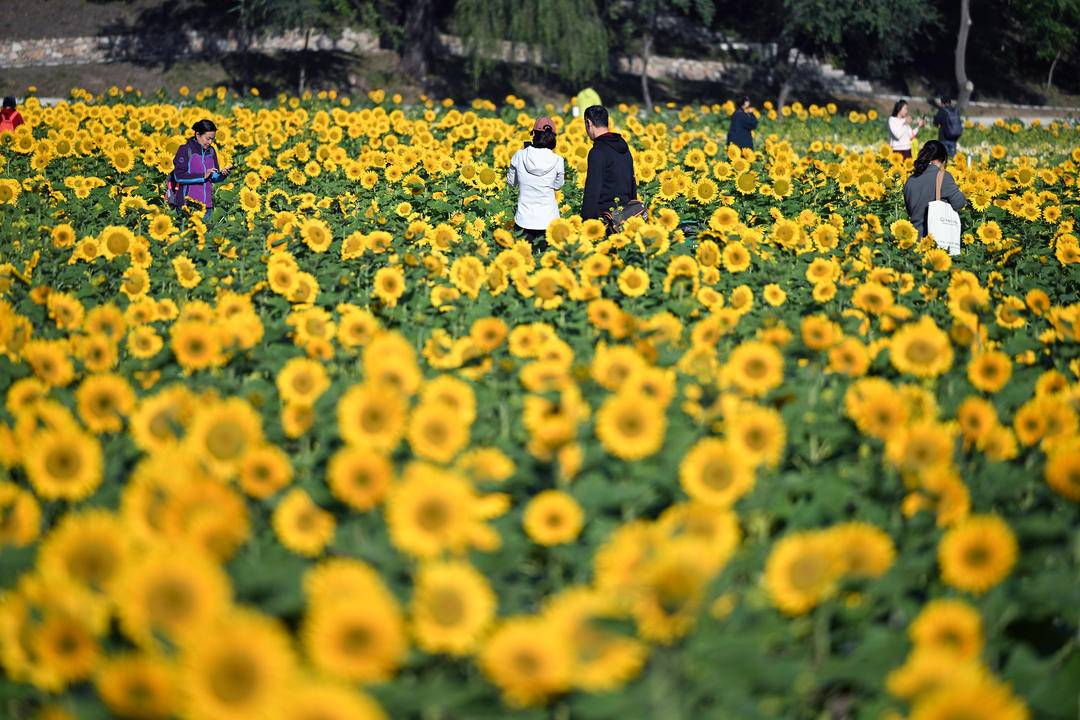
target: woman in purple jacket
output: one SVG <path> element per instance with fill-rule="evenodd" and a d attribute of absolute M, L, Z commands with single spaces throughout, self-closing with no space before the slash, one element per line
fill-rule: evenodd
<path fill-rule="evenodd" d="M 183 210 L 184 200 L 197 201 L 205 206 L 204 221 L 209 224 L 213 210 L 213 184 L 223 180 L 232 172 L 232 166 L 221 170 L 213 143 L 216 137 L 216 126 L 210 119 L 204 119 L 195 123 L 192 129 L 195 135 L 178 149 L 174 157 L 173 177 L 180 186 L 181 191 L 180 202 L 176 206 L 178 210 Z"/>

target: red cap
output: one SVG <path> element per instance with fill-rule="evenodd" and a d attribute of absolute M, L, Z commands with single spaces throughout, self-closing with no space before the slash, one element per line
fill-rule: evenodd
<path fill-rule="evenodd" d="M 554 122 L 548 117 L 539 117 L 534 124 L 533 131 L 540 131 L 545 129 L 549 129 L 553 132 L 555 132 Z"/>

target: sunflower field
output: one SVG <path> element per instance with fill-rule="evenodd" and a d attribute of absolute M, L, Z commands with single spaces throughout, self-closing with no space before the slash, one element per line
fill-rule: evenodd
<path fill-rule="evenodd" d="M 172 99 L 115 91 L 44 107 L 31 98 L 22 110 L 27 123 L 0 141 L 0 718 L 237 720 L 761 718 L 1076 719 L 1080 710 L 1080 242 L 1080 126 L 1066 124 L 969 126 L 950 169 L 965 195 L 963 253 L 952 258 L 908 223 L 900 190 L 912 166 L 882 145 L 883 119 L 830 106 L 766 108 L 754 152 L 724 148 L 729 105 L 611 109 L 615 128 L 630 141 L 650 221 L 634 220 L 618 235 L 576 216 L 590 141 L 565 107 L 526 109 L 523 100 L 401 103 L 397 96 L 244 98 L 211 88 Z M 555 116 L 568 179 L 542 255 L 512 231 L 516 199 L 504 171 L 539 113 Z M 213 219 L 174 214 L 163 201 L 163 181 L 193 122 L 212 118 L 222 161 L 238 169 L 216 192 Z"/>

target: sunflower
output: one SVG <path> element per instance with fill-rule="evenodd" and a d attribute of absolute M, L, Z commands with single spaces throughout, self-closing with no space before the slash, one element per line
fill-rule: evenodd
<path fill-rule="evenodd" d="M 292 481 L 293 470 L 289 457 L 284 450 L 273 444 L 266 444 L 249 449 L 241 459 L 238 470 L 238 484 L 245 493 L 257 499 L 267 499 Z"/>
<path fill-rule="evenodd" d="M 127 253 L 135 239 L 134 234 L 128 228 L 120 226 L 108 226 L 103 229 L 99 235 L 99 239 L 102 250 L 106 258 L 111 259 Z"/>
<path fill-rule="evenodd" d="M 944 682 L 935 691 L 921 695 L 915 703 L 909 716 L 910 720 L 947 720 L 965 717 L 971 717 L 998 720 L 1028 720 L 1030 713 L 1022 700 L 1012 693 L 1008 686 L 986 677 L 980 682 Z"/>
<path fill-rule="evenodd" d="M 903 665 L 890 672 L 886 679 L 886 687 L 891 695 L 911 700 L 933 693 L 942 688 L 951 687 L 961 687 L 984 682 L 988 679 L 987 670 L 975 661 L 962 661 L 955 653 L 932 649 L 922 649 L 916 648 L 908 656 Z"/>
<path fill-rule="evenodd" d="M 967 376 L 972 385 L 984 392 L 995 393 L 1001 390 L 1008 382 L 1012 374 L 1012 363 L 1008 355 L 998 350 L 985 350 L 974 355 L 968 365 Z"/>
<path fill-rule="evenodd" d="M 584 513 L 577 501 L 570 495 L 558 490 L 546 490 L 531 498 L 524 511 L 522 522 L 527 535 L 537 544 L 548 546 L 573 542 L 579 534 L 584 523 Z"/>
<path fill-rule="evenodd" d="M 261 415 L 243 398 L 230 398 L 203 406 L 195 415 L 184 442 L 186 448 L 204 463 L 210 471 L 221 478 L 228 478 L 234 475 L 247 451 L 260 445 L 263 439 Z"/>
<path fill-rule="evenodd" d="M 737 410 L 725 423 L 725 436 L 732 449 L 745 456 L 752 465 L 767 465 L 774 467 L 778 465 L 783 455 L 786 441 L 786 428 L 782 417 L 777 410 L 748 402 L 740 404 Z"/>
<path fill-rule="evenodd" d="M 457 656 L 469 655 L 476 649 L 494 619 L 497 599 L 486 578 L 468 563 L 461 561 L 426 562 L 415 577 L 413 598 L 411 604 L 412 630 L 419 646 L 429 653 L 443 652 Z"/>
<path fill-rule="evenodd" d="M 365 512 L 375 507 L 385 496 L 394 478 L 393 466 L 384 455 L 357 447 L 346 447 L 337 451 L 330 459 L 327 466 L 327 484 L 336 498 L 357 511 Z"/>
<path fill-rule="evenodd" d="M 121 375 L 111 374 L 101 374 L 87 377 L 81 384 L 76 393 L 76 401 L 80 416 L 88 429 L 96 433 L 111 432 L 120 432 L 123 428 L 123 418 L 131 413 L 135 403 L 135 395 L 129 383 Z"/>
<path fill-rule="evenodd" d="M 496 317 L 488 317 L 475 320 L 470 329 L 470 338 L 481 353 L 491 353 L 505 342 L 508 332 L 507 323 Z"/>
<path fill-rule="evenodd" d="M 751 255 L 741 241 L 734 241 L 725 246 L 722 255 L 722 262 L 725 269 L 731 273 L 737 273 L 745 271 L 750 267 L 751 261 Z"/>
<path fill-rule="evenodd" d="M 931 420 L 921 420 L 893 430 L 886 441 L 885 455 L 889 462 L 902 472 L 918 474 L 951 464 L 954 450 L 954 432 L 953 428 Z"/>
<path fill-rule="evenodd" d="M 170 346 L 179 364 L 187 372 L 202 370 L 221 365 L 225 361 L 219 335 L 216 328 L 210 323 L 197 320 L 179 320 L 170 327 Z"/>
<path fill-rule="evenodd" d="M 42 429 L 35 433 L 23 455 L 23 462 L 28 479 L 39 497 L 47 499 L 81 500 L 91 495 L 101 483 L 103 476 L 103 455 L 100 444 L 93 437 L 71 429 L 63 430 Z"/>
<path fill-rule="evenodd" d="M 385 385 L 369 383 L 353 386 L 342 395 L 337 408 L 339 433 L 344 440 L 350 444 L 390 452 L 397 446 L 405 432 L 407 410 L 406 401 L 399 391 Z"/>
<path fill-rule="evenodd" d="M 434 557 L 445 551 L 461 551 L 470 545 L 475 524 L 474 515 L 475 496 L 469 483 L 459 475 L 427 470 L 414 465 L 398 485 L 392 487 L 387 501 L 386 518 L 390 528 L 390 537 L 395 546 L 413 556 L 423 558 Z"/>
<path fill-rule="evenodd" d="M 1011 571 L 1017 559 L 1018 547 L 1016 539 L 1009 525 L 996 515 L 975 515 L 967 518 L 948 531 L 942 538 L 938 547 L 938 556 L 943 581 L 953 587 L 976 594 L 982 594 L 1003 580 Z"/>
<path fill-rule="evenodd" d="M 288 360 L 278 373 L 276 379 L 276 383 L 280 396 L 284 402 L 298 403 L 305 405 L 314 405 L 318 399 L 329 387 L 330 383 L 323 365 L 305 357 L 295 357 Z"/>
<path fill-rule="evenodd" d="M 947 334 L 941 330 L 929 316 L 923 316 L 919 321 L 904 325 L 893 335 L 889 343 L 889 355 L 891 363 L 899 372 L 914 375 L 921 378 L 936 377 L 944 373 L 953 365 L 953 350 Z"/>
<path fill-rule="evenodd" d="M 240 720 L 259 717 L 271 717 L 289 695 L 288 689 L 296 673 L 295 660 L 286 631 L 273 620 L 247 610 L 234 610 L 224 615 L 210 630 L 199 634 L 185 650 L 180 659 L 180 679 L 187 716 L 225 720 Z"/>
<path fill-rule="evenodd" d="M 24 547 L 34 542 L 38 536 L 41 524 L 41 509 L 33 494 L 15 484 L 5 481 L 0 482 L 0 546 Z"/>
<path fill-rule="evenodd" d="M 648 559 L 641 569 L 637 587 L 631 595 L 630 610 L 641 638 L 654 642 L 667 645 L 682 637 L 692 629 L 704 600 L 705 588 L 714 570 L 710 554 L 702 552 L 701 544 L 691 539 L 666 542 L 659 547 L 656 555 Z"/>
<path fill-rule="evenodd" d="M 139 448 L 148 452 L 153 452 L 177 447 L 179 442 L 194 416 L 196 409 L 196 399 L 187 388 L 181 385 L 173 385 L 152 396 L 142 398 L 130 418 L 130 434 L 132 439 Z"/>
<path fill-rule="evenodd" d="M 377 702 L 364 693 L 347 685 L 321 679 L 307 679 L 290 688 L 279 709 L 274 717 L 278 720 L 387 720 L 387 716 Z"/>
<path fill-rule="evenodd" d="M 95 683 L 99 697 L 115 716 L 140 720 L 168 720 L 179 711 L 180 699 L 175 667 L 159 656 L 148 654 L 126 654 L 112 657 L 105 661 L 96 674 Z"/>
<path fill-rule="evenodd" d="M 422 402 L 412 412 L 409 422 L 407 435 L 410 447 L 415 455 L 442 463 L 449 463 L 469 443 L 469 425 L 459 413 L 451 411 L 441 403 L 431 402 Z"/>
<path fill-rule="evenodd" d="M 738 175 L 735 180 L 735 189 L 741 194 L 752 194 L 757 187 L 758 177 L 756 172 L 748 171 Z"/>
<path fill-rule="evenodd" d="M 1080 502 L 1080 443 L 1073 441 L 1064 443 L 1062 447 L 1054 446 L 1049 453 L 1044 471 L 1045 479 L 1049 486 L 1062 496 L 1075 502 Z"/>
<path fill-rule="evenodd" d="M 679 467 L 679 480 L 684 491 L 693 499 L 712 506 L 727 507 L 752 490 L 755 483 L 754 469 L 751 460 L 736 446 L 729 442 L 715 438 L 703 438 L 696 443 L 681 460 Z"/>
<path fill-rule="evenodd" d="M 781 384 L 784 376 L 783 357 L 778 349 L 772 345 L 756 341 L 748 341 L 742 343 L 732 351 L 724 368 L 724 375 L 730 383 L 746 394 L 761 397 Z"/>
<path fill-rule="evenodd" d="M 648 291 L 650 284 L 650 280 L 648 274 L 643 270 L 634 266 L 628 266 L 620 273 L 617 283 L 620 291 L 627 297 L 639 297 L 643 295 Z"/>
<path fill-rule="evenodd" d="M 608 397 L 597 412 L 596 421 L 596 435 L 607 452 L 624 460 L 639 460 L 655 454 L 664 443 L 667 425 L 666 413 L 655 401 L 639 393 L 621 392 Z"/>
<path fill-rule="evenodd" d="M 47 385 L 54 387 L 63 387 L 70 383 L 75 377 L 74 367 L 67 354 L 65 342 L 54 340 L 29 340 L 23 347 L 22 354 L 23 358 L 30 366 L 37 378 Z"/>
<path fill-rule="evenodd" d="M 644 642 L 620 634 L 606 627 L 605 622 L 617 618 L 616 605 L 603 594 L 591 589 L 572 586 L 547 602 L 542 616 L 553 628 L 564 644 L 571 648 L 573 665 L 570 682 L 576 687 L 591 692 L 611 691 L 623 685 L 640 672 L 647 658 L 648 649 Z"/>
<path fill-rule="evenodd" d="M 363 596 L 363 602 L 355 602 L 351 596 L 310 604 L 302 624 L 301 637 L 305 651 L 312 664 L 323 673 L 342 680 L 366 683 L 382 681 L 394 676 L 408 649 L 404 620 L 397 604 L 388 592 Z"/>
<path fill-rule="evenodd" d="M 300 227 L 300 234 L 303 241 L 308 248 L 317 253 L 323 253 L 327 251 L 333 239 L 332 232 L 324 221 L 317 219 L 309 219 L 304 221 Z"/>
<path fill-rule="evenodd" d="M 36 671 L 50 675 L 58 679 L 61 685 L 89 679 L 103 654 L 89 624 L 76 615 L 64 612 L 50 612 L 42 618 L 32 634 L 24 630 L 24 636 L 21 641 L 29 645 L 37 666 Z"/>
<path fill-rule="evenodd" d="M 895 546 L 890 536 L 879 528 L 868 523 L 854 521 L 833 526 L 824 531 L 837 548 L 843 565 L 842 574 L 847 577 L 864 578 L 879 578 L 892 566 L 896 556 Z"/>
<path fill-rule="evenodd" d="M 772 549 L 765 566 L 765 586 L 774 604 L 788 615 L 803 615 L 834 592 L 836 582 L 844 568 L 844 561 L 835 540 L 822 533 L 802 532 L 788 535 L 777 542 Z"/>
<path fill-rule="evenodd" d="M 484 645 L 479 660 L 480 666 L 491 681 L 500 688 L 506 703 L 516 707 L 542 705 L 550 696 L 567 690 L 572 682 L 573 657 L 570 648 L 557 633 L 551 632 L 550 622 L 534 617 L 514 617 L 505 621 Z"/>
<path fill-rule="evenodd" d="M 129 539 L 120 520 L 112 513 L 102 510 L 89 510 L 84 512 L 67 514 L 42 542 L 38 550 L 37 567 L 43 578 L 62 583 L 73 583 L 95 594 L 104 594 L 118 575 L 131 551 Z"/>
<path fill-rule="evenodd" d="M 373 281 L 373 295 L 387 307 L 395 307 L 407 288 L 404 274 L 399 266 L 382 267 L 376 272 Z"/>
<path fill-rule="evenodd" d="M 336 528 L 334 516 L 314 503 L 309 495 L 302 488 L 294 488 L 279 503 L 275 509 L 271 521 L 272 526 L 281 544 L 293 552 L 310 557 L 318 556 L 333 538 Z"/>
<path fill-rule="evenodd" d="M 857 377 L 865 375 L 869 369 L 871 360 L 867 347 L 857 339 L 852 337 L 846 337 L 835 346 L 829 350 L 829 371 L 844 374 L 850 377 Z"/>
<path fill-rule="evenodd" d="M 177 546 L 156 544 L 125 565 L 110 591 L 115 601 L 121 629 L 127 637 L 140 646 L 149 649 L 158 647 L 161 640 L 183 644 L 196 639 L 229 608 L 231 593 L 229 578 L 213 557 L 200 549 L 186 545 Z M 176 562 L 177 551 L 183 551 L 183 562 Z"/>
<path fill-rule="evenodd" d="M 965 661 L 976 661 L 981 653 L 983 642 L 983 631 L 982 620 L 978 611 L 969 604 L 961 600 L 949 599 L 932 600 L 924 606 L 909 628 L 908 633 L 917 650 L 926 649 L 950 653 Z"/>

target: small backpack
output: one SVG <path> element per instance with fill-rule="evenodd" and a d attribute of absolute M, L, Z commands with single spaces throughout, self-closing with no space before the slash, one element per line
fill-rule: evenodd
<path fill-rule="evenodd" d="M 956 140 L 962 135 L 963 129 L 963 124 L 958 110 L 954 108 L 949 108 L 945 110 L 946 118 L 944 129 L 946 137 L 951 140 Z"/>
<path fill-rule="evenodd" d="M 167 176 L 165 181 L 163 198 L 168 205 L 177 208 L 183 207 L 185 200 L 185 194 L 183 190 L 183 186 L 177 181 L 173 172 L 170 172 Z"/>

